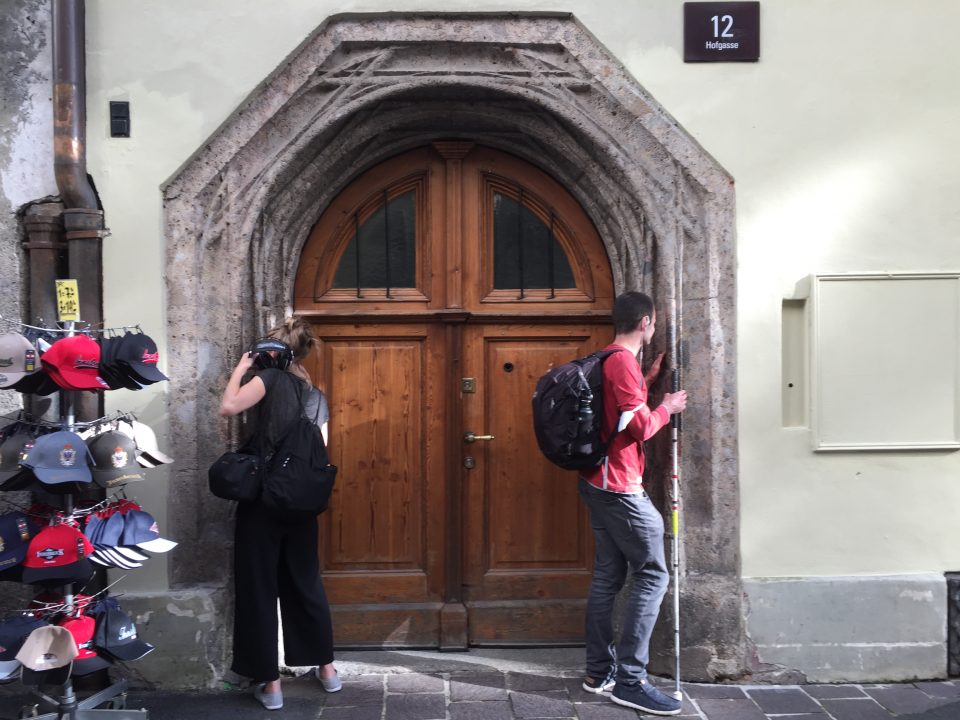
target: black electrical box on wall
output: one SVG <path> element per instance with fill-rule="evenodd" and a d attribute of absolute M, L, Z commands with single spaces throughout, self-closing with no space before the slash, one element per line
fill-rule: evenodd
<path fill-rule="evenodd" d="M 125 101 L 109 101 L 110 117 L 110 137 L 130 137 L 130 113 L 129 102 Z"/>

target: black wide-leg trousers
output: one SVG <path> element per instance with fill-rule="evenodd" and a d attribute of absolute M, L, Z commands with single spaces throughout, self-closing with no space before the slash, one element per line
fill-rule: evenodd
<path fill-rule="evenodd" d="M 318 528 L 316 518 L 294 522 L 277 519 L 256 504 L 240 503 L 237 509 L 235 532 L 234 568 L 235 606 L 232 671 L 257 681 L 268 682 L 279 678 L 278 653 L 277 603 L 278 599 L 282 621 L 286 666 L 324 665 L 333 662 L 333 640 L 331 614 L 321 579 L 317 552 Z"/>

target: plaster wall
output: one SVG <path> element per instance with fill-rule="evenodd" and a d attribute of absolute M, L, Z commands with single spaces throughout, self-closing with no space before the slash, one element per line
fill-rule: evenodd
<path fill-rule="evenodd" d="M 24 203 L 58 193 L 53 172 L 51 86 L 52 63 L 48 39 L 50 22 L 48 3 L 43 0 L 10 0 L 4 4 L 4 22 L 0 24 L 0 66 L 5 69 L 0 75 L 0 255 L 5 259 L 0 265 L 0 317 L 21 320 L 21 267 L 23 256 L 20 247 L 22 239 L 16 213 Z M 21 406 L 21 398 L 17 392 L 0 392 L 0 412 L 8 412 Z"/>
<path fill-rule="evenodd" d="M 813 454 L 807 427 L 783 427 L 781 408 L 781 309 L 807 274 L 827 272 L 953 270 L 960 268 L 960 176 L 957 172 L 960 99 L 951 77 L 960 53 L 950 35 L 960 15 L 955 3 L 931 0 L 907 6 L 889 1 L 762 3 L 762 60 L 755 64 L 686 65 L 682 62 L 682 2 L 591 3 L 450 2 L 444 11 L 570 10 L 734 178 L 737 186 L 739 428 L 743 575 L 760 577 L 883 574 L 952 570 L 960 565 L 960 528 L 951 520 L 960 500 L 960 454 L 952 452 Z M 107 324 L 140 323 L 165 349 L 160 187 L 315 27 L 337 11 L 433 10 L 427 3 L 332 3 L 291 0 L 277 5 L 247 1 L 173 2 L 160 6 L 111 0 L 88 1 L 89 163 L 108 211 L 113 237 L 105 241 L 105 310 Z M 116 393 L 107 398 L 116 409 L 143 409 L 144 418 L 163 429 L 162 392 L 177 392 L 159 387 L 151 393 Z M 107 102 L 119 99 L 132 102 L 132 139 L 107 138 Z M 920 362 L 897 378 L 898 393 L 923 376 Z M 136 581 L 158 589 L 166 584 L 162 567 Z M 937 332 L 936 313 L 920 313 L 915 320 Z M 159 481 L 141 490 L 161 502 L 165 486 Z"/>

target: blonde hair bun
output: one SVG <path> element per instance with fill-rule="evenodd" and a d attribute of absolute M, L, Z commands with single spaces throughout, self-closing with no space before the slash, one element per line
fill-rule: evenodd
<path fill-rule="evenodd" d="M 316 340 L 311 324 L 299 316 L 294 316 L 287 319 L 268 333 L 269 337 L 280 340 L 290 346 L 294 356 L 294 360 L 298 362 L 309 355 L 313 350 L 316 344 Z"/>

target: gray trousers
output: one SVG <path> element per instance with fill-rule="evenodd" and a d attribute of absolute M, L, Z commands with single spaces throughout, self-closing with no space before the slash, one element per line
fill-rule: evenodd
<path fill-rule="evenodd" d="M 586 674 L 601 679 L 614 667 L 617 671 L 616 681 L 624 685 L 633 685 L 646 678 L 649 659 L 649 643 L 669 581 L 669 571 L 665 562 L 663 518 L 645 493 L 621 494 L 600 490 L 580 478 L 578 490 L 589 511 L 596 547 L 595 563 L 586 614 Z M 619 643 L 614 644 L 612 615 L 616 597 L 626 581 L 628 565 L 634 581 L 626 604 Z"/>

